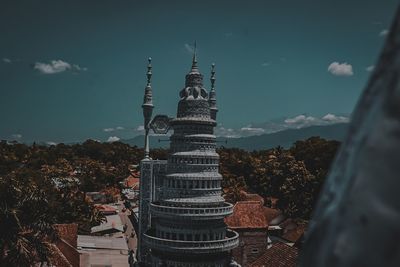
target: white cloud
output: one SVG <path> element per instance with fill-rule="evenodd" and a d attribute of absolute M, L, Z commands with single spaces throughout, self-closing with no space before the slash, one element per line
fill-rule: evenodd
<path fill-rule="evenodd" d="M 328 125 L 338 123 L 345 123 L 349 122 L 349 118 L 344 116 L 340 116 L 329 113 L 324 116 L 320 118 L 318 117 L 309 116 L 303 115 L 299 115 L 292 118 L 288 118 L 284 120 L 284 125 L 281 125 L 280 130 L 289 129 L 297 129 L 312 126 L 324 125 Z M 275 124 L 274 126 L 275 132 L 280 128 Z"/>
<path fill-rule="evenodd" d="M 86 71 L 87 69 L 88 68 L 83 68 L 78 65 L 74 64 L 71 65 L 71 64 L 62 60 L 53 60 L 48 63 L 46 63 L 36 62 L 33 67 L 36 70 L 43 74 L 52 74 L 59 73 L 70 70 L 75 72 Z"/>
<path fill-rule="evenodd" d="M 85 67 L 80 67 L 79 65 L 73 64 L 72 67 L 72 69 L 79 72 L 82 71 L 86 71 L 89 70 Z"/>
<path fill-rule="evenodd" d="M 252 125 L 248 125 L 248 126 L 237 129 L 230 128 L 226 128 L 222 126 L 216 127 L 215 132 L 216 136 L 223 137 L 232 138 L 236 138 L 249 136 L 258 135 L 265 133 L 265 130 L 262 128 L 252 127 Z"/>
<path fill-rule="evenodd" d="M 375 66 L 373 65 L 369 66 L 366 68 L 367 73 L 368 72 L 372 72 L 375 68 Z"/>
<path fill-rule="evenodd" d="M 68 63 L 61 60 L 54 60 L 49 63 L 50 64 L 38 62 L 35 63 L 33 68 L 44 74 L 52 74 L 62 72 L 71 69 L 71 65 Z"/>
<path fill-rule="evenodd" d="M 1 60 L 5 63 L 11 63 L 12 61 L 8 58 L 4 58 Z"/>
<path fill-rule="evenodd" d="M 106 132 L 122 131 L 125 130 L 125 127 L 119 126 L 114 128 L 112 127 L 108 128 L 104 128 L 103 131 Z"/>
<path fill-rule="evenodd" d="M 107 142 L 115 142 L 120 140 L 120 138 L 116 136 L 110 136 L 107 140 Z"/>
<path fill-rule="evenodd" d="M 22 137 L 22 135 L 20 134 L 12 134 L 11 137 L 15 139 L 21 139 Z"/>
<path fill-rule="evenodd" d="M 274 133 L 289 129 L 298 129 L 313 126 L 317 126 L 330 125 L 338 123 L 345 123 L 349 122 L 349 117 L 337 115 L 329 113 L 321 117 L 309 116 L 303 114 L 288 118 L 284 119 L 279 119 L 257 124 L 251 124 L 244 127 L 238 128 L 226 128 L 221 125 L 215 128 L 215 135 L 219 137 L 234 138 L 244 137 L 257 135 Z"/>
<path fill-rule="evenodd" d="M 57 143 L 52 141 L 49 141 L 45 143 L 50 146 L 55 145 L 53 146 L 57 145 Z"/>
<path fill-rule="evenodd" d="M 388 29 L 386 29 L 382 30 L 379 34 L 379 36 L 383 36 L 381 37 L 388 35 L 389 31 Z"/>
<path fill-rule="evenodd" d="M 228 38 L 229 37 L 233 36 L 233 33 L 231 32 L 228 32 L 224 33 L 224 36 Z"/>
<path fill-rule="evenodd" d="M 329 113 L 322 117 L 322 120 L 332 123 L 345 123 L 349 122 L 349 118 L 347 117 L 334 115 L 334 114 Z"/>
<path fill-rule="evenodd" d="M 231 128 L 225 128 L 222 126 L 215 128 L 215 132 L 216 136 L 223 137 L 232 138 L 236 138 L 241 137 L 240 133 L 238 133 L 238 131 Z"/>
<path fill-rule="evenodd" d="M 283 121 L 287 124 L 298 124 L 314 122 L 317 119 L 311 116 L 299 115 L 297 116 L 292 118 L 288 118 Z"/>
<path fill-rule="evenodd" d="M 193 46 L 188 44 L 189 43 L 185 43 L 184 46 L 187 51 L 192 54 L 193 52 L 194 54 L 194 47 Z"/>
<path fill-rule="evenodd" d="M 244 127 L 240 129 L 240 130 L 244 132 L 248 132 L 255 135 L 264 133 L 266 131 L 262 128 L 258 128 L 248 127 Z"/>
<path fill-rule="evenodd" d="M 116 130 L 113 128 L 106 128 L 102 130 L 105 132 L 112 132 Z"/>
<path fill-rule="evenodd" d="M 263 62 L 261 65 L 261 66 L 266 67 L 271 65 L 271 63 L 269 62 Z"/>
<path fill-rule="evenodd" d="M 349 64 L 345 62 L 345 63 L 332 62 L 328 67 L 328 71 L 332 74 L 338 76 L 351 76 L 354 74 L 352 65 Z"/>

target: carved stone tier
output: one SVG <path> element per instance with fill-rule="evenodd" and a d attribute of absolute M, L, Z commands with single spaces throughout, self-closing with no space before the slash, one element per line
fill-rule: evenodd
<path fill-rule="evenodd" d="M 196 257 L 188 257 L 185 255 L 181 255 L 177 257 L 170 253 L 166 253 L 160 254 L 155 253 L 154 257 L 158 259 L 158 261 L 162 262 L 161 266 L 180 267 L 184 266 L 197 267 L 223 267 L 227 266 L 228 261 L 226 260 L 230 258 L 230 255 L 227 253 L 226 257 L 222 257 L 217 258 L 213 257 L 205 257 L 202 253 Z"/>
<path fill-rule="evenodd" d="M 207 207 L 207 206 L 212 207 L 218 206 L 224 203 L 224 198 L 219 195 L 214 195 L 216 196 L 205 196 L 193 198 L 193 197 L 186 198 L 182 197 L 176 198 L 162 199 L 160 203 L 164 203 L 169 206 L 173 205 L 177 206 L 188 205 L 200 206 Z"/>
<path fill-rule="evenodd" d="M 207 125 L 216 126 L 216 121 L 206 117 L 184 117 L 180 118 L 176 118 L 170 121 L 171 125 L 187 124 L 196 125 Z"/>
<path fill-rule="evenodd" d="M 185 180 L 222 180 L 222 175 L 217 172 L 193 172 L 191 173 L 170 173 L 166 175 L 165 174 L 165 179 Z"/>
<path fill-rule="evenodd" d="M 206 220 L 221 219 L 232 214 L 233 210 L 233 205 L 229 203 L 225 202 L 223 206 L 211 207 L 183 207 L 167 206 L 154 203 L 151 204 L 151 211 L 155 216 L 159 216 L 167 218 L 168 217 L 173 219 L 180 218 L 178 219 L 201 220 Z"/>
<path fill-rule="evenodd" d="M 183 254 L 187 253 L 192 254 L 206 254 L 219 253 L 229 251 L 239 245 L 239 234 L 231 230 L 227 230 L 226 234 L 226 238 L 221 240 L 203 241 L 187 241 L 167 239 L 159 238 L 155 236 L 154 228 L 145 233 L 144 236 L 144 240 L 151 249 L 174 253 Z"/>

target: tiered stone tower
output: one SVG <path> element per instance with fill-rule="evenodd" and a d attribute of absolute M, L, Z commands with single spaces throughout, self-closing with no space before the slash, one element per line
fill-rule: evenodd
<path fill-rule="evenodd" d="M 162 179 L 161 193 L 157 200 L 150 203 L 151 227 L 143 236 L 143 241 L 151 253 L 151 266 L 228 266 L 230 262 L 230 250 L 238 245 L 238 234 L 232 230 L 228 230 L 224 222 L 224 218 L 232 213 L 233 206 L 225 202 L 221 194 L 221 184 L 222 176 L 218 173 L 219 157 L 216 151 L 216 138 L 213 132 L 216 125 L 216 118 L 217 110 L 214 84 L 215 80 L 215 73 L 213 64 L 211 79 L 212 88 L 209 95 L 203 85 L 203 76 L 198 70 L 196 53 L 194 53 L 191 71 L 186 76 L 185 86 L 180 92 L 180 100 L 178 106 L 177 117 L 169 121 L 173 131 L 165 176 Z"/>

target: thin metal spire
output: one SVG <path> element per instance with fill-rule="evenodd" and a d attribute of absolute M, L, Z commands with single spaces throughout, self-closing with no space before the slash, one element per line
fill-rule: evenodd
<path fill-rule="evenodd" d="M 148 58 L 147 74 L 147 84 L 145 88 L 144 98 L 142 107 L 143 111 L 144 120 L 145 136 L 145 145 L 144 147 L 145 153 L 144 155 L 147 160 L 149 157 L 149 130 L 150 130 L 149 126 L 152 116 L 152 112 L 154 107 L 152 101 L 152 92 L 151 81 L 152 73 L 151 58 Z"/>
<path fill-rule="evenodd" d="M 147 75 L 146 73 L 147 77 L 147 86 L 150 86 L 151 84 L 152 70 L 151 59 L 152 61 L 151 57 L 148 58 Z"/>
<path fill-rule="evenodd" d="M 197 43 L 195 40 L 194 45 L 193 59 L 193 63 L 197 63 Z"/>
<path fill-rule="evenodd" d="M 193 57 L 192 62 L 192 68 L 191 72 L 198 72 L 197 59 L 197 43 L 195 40 L 194 45 Z"/>
<path fill-rule="evenodd" d="M 216 117 L 218 110 L 216 103 L 216 98 L 215 83 L 216 79 L 215 74 L 215 63 L 212 63 L 211 68 L 211 75 L 210 79 L 211 83 L 211 89 L 209 95 L 209 99 L 208 99 L 210 107 L 210 115 L 211 119 L 216 120 Z"/>
<path fill-rule="evenodd" d="M 211 90 L 215 90 L 215 87 L 214 86 L 216 78 L 215 77 L 215 63 L 212 63 L 211 74 L 211 79 L 210 77 L 211 85 Z"/>

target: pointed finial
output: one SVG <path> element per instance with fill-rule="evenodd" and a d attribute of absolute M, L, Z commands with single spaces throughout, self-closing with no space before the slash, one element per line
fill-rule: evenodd
<path fill-rule="evenodd" d="M 142 106 L 144 119 L 145 136 L 145 140 L 144 151 L 145 151 L 144 155 L 146 159 L 149 159 L 149 138 L 150 124 L 149 126 L 152 116 L 153 109 L 154 107 L 152 101 L 152 94 L 151 81 L 152 73 L 151 58 L 148 58 L 147 74 L 147 85 L 145 88 L 144 97 Z"/>
<path fill-rule="evenodd" d="M 147 74 L 147 84 L 145 88 L 145 91 L 143 105 L 146 106 L 153 106 L 152 101 L 152 94 L 151 81 L 152 73 L 151 58 L 148 58 L 148 62 L 147 71 L 146 76 Z"/>
<path fill-rule="evenodd" d="M 198 72 L 197 59 L 197 43 L 195 40 L 194 44 L 193 53 L 192 66 L 192 70 L 190 71 L 194 72 Z"/>
<path fill-rule="evenodd" d="M 211 74 L 211 79 L 210 77 L 211 85 L 211 90 L 215 90 L 215 87 L 214 86 L 216 78 L 215 77 L 215 63 L 212 63 Z"/>
<path fill-rule="evenodd" d="M 197 63 L 197 43 L 195 40 L 194 45 L 193 59 L 193 63 Z"/>
<path fill-rule="evenodd" d="M 151 84 L 152 70 L 151 59 L 152 61 L 151 57 L 148 58 L 147 75 L 147 85 L 149 86 Z"/>
<path fill-rule="evenodd" d="M 211 89 L 209 95 L 209 99 L 208 99 L 210 107 L 210 115 L 211 119 L 216 120 L 216 118 L 218 110 L 216 103 L 216 98 L 215 83 L 216 78 L 215 75 L 215 63 L 212 63 L 211 68 L 211 75 L 210 79 L 211 83 Z"/>

